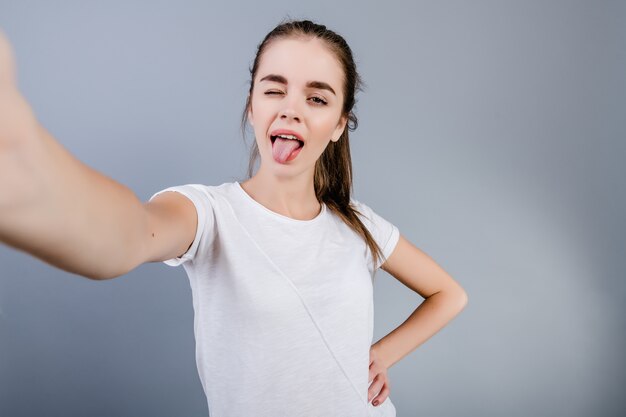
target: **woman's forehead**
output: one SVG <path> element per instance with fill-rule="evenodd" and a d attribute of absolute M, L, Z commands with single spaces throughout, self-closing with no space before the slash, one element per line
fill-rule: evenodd
<path fill-rule="evenodd" d="M 304 86 L 308 81 L 321 81 L 329 84 L 339 93 L 343 76 L 343 71 L 334 54 L 316 38 L 304 40 L 300 39 L 282 39 L 271 43 L 263 53 L 256 75 L 258 81 L 269 74 L 277 74 L 286 78 L 289 84 L 300 85 Z"/>

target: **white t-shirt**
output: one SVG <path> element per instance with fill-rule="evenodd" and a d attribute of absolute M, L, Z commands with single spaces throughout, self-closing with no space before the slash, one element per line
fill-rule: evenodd
<path fill-rule="evenodd" d="M 176 191 L 188 197 L 195 205 L 198 217 L 198 228 L 193 242 L 184 256 L 164 261 L 169 266 L 184 265 L 192 291 L 197 368 L 208 403 L 210 417 L 330 417 L 396 416 L 396 410 L 389 397 L 377 407 L 368 402 L 369 352 L 373 335 L 373 281 L 377 268 L 371 266 L 372 256 L 364 240 L 323 204 L 321 212 L 312 220 L 298 220 L 273 212 L 255 200 L 235 181 L 216 186 L 189 184 L 166 188 L 154 194 L 150 199 L 165 191 Z M 399 229 L 359 201 L 352 199 L 364 223 L 387 258 L 399 240 Z"/>

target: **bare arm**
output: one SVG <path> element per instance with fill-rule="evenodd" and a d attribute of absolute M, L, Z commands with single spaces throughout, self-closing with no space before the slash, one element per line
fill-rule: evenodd
<path fill-rule="evenodd" d="M 18 249 L 29 253 L 58 268 L 93 279 L 106 279 L 122 275 L 144 262 L 163 260 L 182 254 L 191 243 L 196 231 L 196 214 L 194 205 L 183 196 L 166 193 L 145 204 L 127 187 L 85 165 L 66 150 L 37 121 L 30 107 L 17 90 L 12 73 L 13 61 L 8 43 L 0 31 L 0 241 Z"/>
<path fill-rule="evenodd" d="M 0 189 L 3 195 L 0 211 L 0 240 L 14 247 L 27 252 L 61 269 L 91 278 L 98 279 L 122 275 L 137 266 L 143 250 L 143 234 L 147 231 L 145 210 L 141 202 L 131 190 L 88 167 L 68 153 L 43 127 L 39 126 L 35 144 L 14 151 L 14 157 L 18 159 L 9 175 L 9 188 L 3 179 Z"/>

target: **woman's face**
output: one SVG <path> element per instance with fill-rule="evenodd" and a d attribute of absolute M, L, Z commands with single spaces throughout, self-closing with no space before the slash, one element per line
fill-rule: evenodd
<path fill-rule="evenodd" d="M 284 39 L 276 41 L 267 48 L 263 54 L 255 78 L 248 118 L 253 127 L 262 162 L 266 169 L 287 171 L 292 174 L 314 169 L 315 163 L 330 141 L 337 141 L 344 130 L 347 118 L 341 116 L 343 101 L 343 70 L 332 53 L 327 50 L 318 38 L 308 40 Z M 279 129 L 291 130 L 302 138 L 304 145 L 295 157 L 282 162 L 274 157 L 271 136 Z"/>

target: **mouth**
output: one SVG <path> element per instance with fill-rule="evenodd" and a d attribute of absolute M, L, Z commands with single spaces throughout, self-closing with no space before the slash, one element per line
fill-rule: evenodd
<path fill-rule="evenodd" d="M 271 135 L 270 139 L 272 143 L 272 158 L 278 163 L 283 164 L 288 163 L 296 158 L 301 152 L 304 146 L 304 142 L 295 135 L 289 135 L 280 134 L 276 135 Z"/>
<path fill-rule="evenodd" d="M 272 143 L 272 145 L 274 144 L 278 135 L 273 135 L 269 137 Z M 299 147 L 302 148 L 304 146 L 304 142 L 298 139 L 289 139 L 291 140 L 295 140 L 299 143 Z"/>

